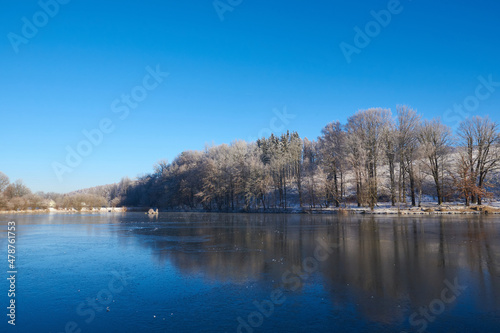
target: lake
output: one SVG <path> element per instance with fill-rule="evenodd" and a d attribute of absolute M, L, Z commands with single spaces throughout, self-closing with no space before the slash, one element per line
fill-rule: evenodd
<path fill-rule="evenodd" d="M 500 328 L 500 229 L 498 217 L 474 216 L 411 217 L 262 214 L 165 213 L 152 217 L 139 213 L 90 214 L 0 215 L 2 228 L 0 248 L 4 251 L 0 286 L 3 312 L 2 332 L 314 332 L 498 332 Z M 8 298 L 7 221 L 16 221 L 16 327 L 9 326 L 7 314 Z"/>

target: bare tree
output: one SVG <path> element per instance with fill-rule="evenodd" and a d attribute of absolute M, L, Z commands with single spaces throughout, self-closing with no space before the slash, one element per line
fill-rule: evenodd
<path fill-rule="evenodd" d="M 418 133 L 418 139 L 420 143 L 422 153 L 427 161 L 426 165 L 430 172 L 434 181 L 439 205 L 443 204 L 443 181 L 442 177 L 445 166 L 445 158 L 450 153 L 450 149 L 452 142 L 452 136 L 451 129 L 445 125 L 438 119 L 434 119 L 430 121 L 425 120 Z"/>
<path fill-rule="evenodd" d="M 168 167 L 168 161 L 164 159 L 160 160 L 154 165 L 154 174 L 156 177 L 160 177 L 163 176 L 166 171 L 167 173 Z"/>
<path fill-rule="evenodd" d="M 399 201 L 406 202 L 406 177 L 408 175 L 412 205 L 416 207 L 416 191 L 414 163 L 417 158 L 418 146 L 418 129 L 421 117 L 414 109 L 404 105 L 402 106 L 397 106 L 397 120 L 398 142 L 398 147 L 400 167 L 399 192 Z"/>
<path fill-rule="evenodd" d="M 452 176 L 456 190 L 464 197 L 465 201 L 465 206 L 469 206 L 472 201 L 474 197 L 489 197 L 490 193 L 487 192 L 485 188 L 481 188 L 477 186 L 477 178 L 471 166 L 469 157 L 466 151 L 462 151 L 459 155 L 459 158 L 457 162 L 457 174 Z"/>
<path fill-rule="evenodd" d="M 293 132 L 290 136 L 289 143 L 290 172 L 292 177 L 295 179 L 295 183 L 297 188 L 299 202 L 299 206 L 302 207 L 303 205 L 303 191 L 302 187 L 303 165 L 303 141 L 299 136 L 297 132 Z"/>
<path fill-rule="evenodd" d="M 251 144 L 245 159 L 245 179 L 246 179 L 244 187 L 245 205 L 244 209 L 248 210 L 251 206 L 258 207 L 260 203 L 265 211 L 267 207 L 267 198 L 271 185 L 271 180 L 267 166 L 262 163 L 259 149 L 256 144 Z"/>
<path fill-rule="evenodd" d="M 3 192 L 5 188 L 9 185 L 9 179 L 4 173 L 0 172 L 0 192 Z"/>
<path fill-rule="evenodd" d="M 368 201 L 368 191 L 366 171 L 367 160 L 366 151 L 363 147 L 363 138 L 357 133 L 358 129 L 352 124 L 347 126 L 346 147 L 346 159 L 353 174 L 354 174 L 354 178 L 356 194 L 356 198 L 358 207 L 366 205 Z"/>
<path fill-rule="evenodd" d="M 4 195 L 9 199 L 11 199 L 15 197 L 23 197 L 24 195 L 31 194 L 31 190 L 25 185 L 21 179 L 17 179 L 14 183 L 9 184 L 5 189 L 4 191 Z"/>
<path fill-rule="evenodd" d="M 304 188 L 305 198 L 309 203 L 310 208 L 314 208 L 318 202 L 317 199 L 317 188 L 315 176 L 318 165 L 318 149 L 316 141 L 309 141 L 306 137 L 303 140 L 303 160 L 304 182 Z"/>
<path fill-rule="evenodd" d="M 388 164 L 389 178 L 389 182 L 391 201 L 391 205 L 395 206 L 397 200 L 396 191 L 397 190 L 396 183 L 396 177 L 395 170 L 396 158 L 398 157 L 398 153 L 397 130 L 394 122 L 391 119 L 388 123 L 383 134 L 384 151 L 386 159 Z"/>
<path fill-rule="evenodd" d="M 343 161 L 345 158 L 345 133 L 342 128 L 342 125 L 338 121 L 327 124 L 322 130 L 322 136 L 318 139 L 323 169 L 328 174 L 327 179 L 330 190 L 327 193 L 327 201 L 333 201 L 336 207 L 339 207 L 342 200 L 344 177 Z"/>
<path fill-rule="evenodd" d="M 459 126 L 458 135 L 461 140 L 460 146 L 465 153 L 464 159 L 470 170 L 471 177 L 475 180 L 475 184 L 479 189 L 476 194 L 471 197 L 472 203 L 482 204 L 482 199 L 484 195 L 485 184 L 488 174 L 498 168 L 500 160 L 500 152 L 499 148 L 500 140 L 497 123 L 492 121 L 487 117 L 474 116 L 474 117 L 465 119 Z"/>
<path fill-rule="evenodd" d="M 378 196 L 378 179 L 377 170 L 381 152 L 383 149 L 383 137 L 391 118 L 391 114 L 390 110 L 379 108 L 374 108 L 358 112 L 349 118 L 347 126 L 348 132 L 352 136 L 357 136 L 360 140 L 361 146 L 364 150 L 366 155 L 365 167 L 368 181 L 368 201 L 370 208 L 374 208 L 377 202 Z"/>

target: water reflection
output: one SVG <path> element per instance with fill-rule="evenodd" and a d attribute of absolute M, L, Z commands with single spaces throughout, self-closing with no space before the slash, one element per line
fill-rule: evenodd
<path fill-rule="evenodd" d="M 146 326 L 153 330 L 183 328 L 186 321 L 193 323 L 187 330 L 235 331 L 237 316 L 246 316 L 255 309 L 251 302 L 267 299 L 274 288 L 290 289 L 290 283 L 283 283 L 284 273 L 302 267 L 305 259 L 313 257 L 320 238 L 324 243 L 335 245 L 327 257 L 310 276 L 304 277 L 297 291 L 286 290 L 287 301 L 272 318 L 266 319 L 267 331 L 283 330 L 296 331 L 317 326 L 317 331 L 398 331 L 418 331 L 407 322 L 411 314 L 440 297 L 447 281 L 467 285 L 467 290 L 454 302 L 446 304 L 446 310 L 428 331 L 463 331 L 463 325 L 470 331 L 494 331 L 499 322 L 500 304 L 499 244 L 500 228 L 494 218 L 484 216 L 411 218 L 356 216 L 342 217 L 327 215 L 161 213 L 153 217 L 137 213 L 120 214 L 88 214 L 24 216 L 3 216 L 3 220 L 15 219 L 18 224 L 19 248 L 23 263 L 26 302 L 34 304 L 49 297 L 51 308 L 70 307 L 56 325 L 59 330 L 74 314 L 75 307 L 86 297 L 95 295 L 108 280 L 99 278 L 111 267 L 124 267 L 136 278 L 119 298 L 123 308 L 109 312 L 92 329 L 112 324 L 111 318 L 122 325 L 124 331 Z M 160 313 L 180 313 L 167 322 L 155 323 L 153 315 Z M 52 286 L 42 285 L 50 277 L 62 287 L 64 297 L 54 294 Z M 38 313 L 36 308 L 25 308 L 31 313 Z M 138 303 L 141 312 L 129 305 Z M 45 331 L 56 330 L 48 324 Z M 87 291 L 86 295 L 80 295 L 78 290 Z M 78 315 L 79 324 L 86 325 Z M 0 243 L 6 246 L 4 236 Z"/>
<path fill-rule="evenodd" d="M 169 214 L 147 224 L 131 228 L 114 229 L 123 236 L 133 235 L 136 241 L 133 245 L 148 248 L 157 264 L 171 264 L 183 275 L 201 274 L 205 279 L 222 282 L 227 281 L 241 284 L 255 282 L 281 287 L 283 273 L 295 266 L 301 266 L 304 259 L 313 255 L 319 237 L 331 244 L 338 244 L 326 261 L 321 264 L 314 278 L 308 279 L 302 286 L 319 282 L 328 292 L 335 307 L 342 308 L 353 304 L 369 320 L 385 323 L 402 322 L 406 320 L 410 310 L 429 305 L 430 301 L 439 297 L 445 285 L 444 280 L 457 281 L 470 287 L 474 307 L 490 310 L 499 308 L 500 293 L 499 274 L 500 238 L 498 225 L 491 219 L 484 217 L 450 218 L 446 217 L 426 218 L 390 218 L 356 217 L 339 218 L 331 216 L 205 214 Z"/>

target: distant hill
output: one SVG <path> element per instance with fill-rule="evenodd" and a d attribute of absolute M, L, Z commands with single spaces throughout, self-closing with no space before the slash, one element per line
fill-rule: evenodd
<path fill-rule="evenodd" d="M 126 190 L 130 186 L 134 186 L 136 182 L 135 180 L 131 180 L 125 177 L 120 182 L 116 183 L 109 184 L 96 186 L 77 190 L 70 192 L 65 195 L 69 196 L 87 194 L 95 195 L 103 197 L 110 201 L 117 197 L 121 196 Z"/>

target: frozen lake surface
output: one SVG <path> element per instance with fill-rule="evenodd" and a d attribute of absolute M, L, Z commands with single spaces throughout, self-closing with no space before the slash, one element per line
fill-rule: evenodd
<path fill-rule="evenodd" d="M 2 332 L 364 332 L 500 332 L 500 217 L 475 216 L 461 217 L 388 217 L 316 215 L 177 213 L 161 213 L 157 218 L 138 213 L 100 214 L 0 215 L 2 228 L 0 243 L 4 260 L 0 288 L 3 312 Z M 7 325 L 7 224 L 15 220 L 17 229 L 16 248 L 17 277 L 16 284 L 16 328 Z"/>

